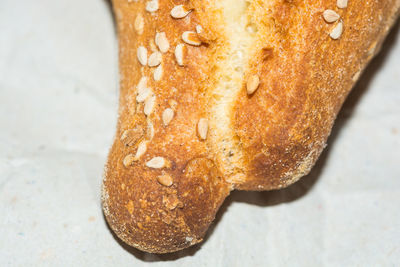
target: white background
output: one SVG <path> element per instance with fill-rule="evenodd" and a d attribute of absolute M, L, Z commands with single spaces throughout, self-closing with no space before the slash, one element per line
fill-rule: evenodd
<path fill-rule="evenodd" d="M 103 166 L 113 137 L 116 121 L 118 85 L 117 42 L 109 3 L 104 0 L 0 0 L 0 266 L 339 266 L 394 266 L 400 262 L 400 39 L 398 23 L 391 33 L 381 54 L 371 64 L 350 96 L 339 116 L 326 149 L 311 174 L 287 189 L 273 192 L 233 192 L 223 205 L 203 244 L 171 255 L 157 256 L 144 253 L 128 247 L 117 241 L 107 227 L 100 208 L 100 188 Z"/>

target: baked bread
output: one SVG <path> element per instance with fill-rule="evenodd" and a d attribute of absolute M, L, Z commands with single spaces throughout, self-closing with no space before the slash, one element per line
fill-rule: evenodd
<path fill-rule="evenodd" d="M 173 252 L 200 242 L 221 204 L 232 190 L 270 190 L 286 187 L 308 173 L 323 149 L 339 109 L 368 62 L 378 52 L 383 40 L 399 13 L 400 0 L 369 0 L 365 1 L 329 0 L 307 1 L 289 0 L 113 0 L 119 34 L 121 83 L 119 117 L 115 140 L 106 163 L 102 197 L 104 213 L 111 228 L 124 242 L 141 250 L 156 253 Z"/>

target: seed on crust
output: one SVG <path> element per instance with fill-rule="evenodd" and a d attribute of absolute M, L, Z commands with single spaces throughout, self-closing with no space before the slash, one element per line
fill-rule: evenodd
<path fill-rule="evenodd" d="M 166 196 L 163 196 L 163 202 L 166 207 L 170 210 L 173 210 L 178 207 L 178 208 L 182 208 L 183 207 L 183 203 L 181 202 L 176 194 L 170 194 Z"/>
<path fill-rule="evenodd" d="M 139 103 L 144 102 L 151 94 L 152 92 L 150 88 L 145 88 L 145 90 L 137 95 L 136 100 Z"/>
<path fill-rule="evenodd" d="M 146 137 L 148 140 L 152 140 L 155 134 L 155 132 L 153 124 L 149 119 L 147 122 L 147 126 Z"/>
<path fill-rule="evenodd" d="M 201 34 L 203 31 L 203 29 L 201 25 L 196 25 L 195 30 L 196 28 L 196 33 L 199 34 Z"/>
<path fill-rule="evenodd" d="M 348 4 L 348 0 L 337 0 L 337 7 L 342 9 L 347 8 Z"/>
<path fill-rule="evenodd" d="M 246 86 L 247 90 L 247 94 L 250 95 L 254 93 L 257 89 L 259 87 L 260 81 L 259 76 L 257 75 L 252 75 L 248 78 Z"/>
<path fill-rule="evenodd" d="M 151 12 L 156 12 L 159 8 L 159 4 L 158 0 L 151 0 L 146 3 L 146 8 L 145 6 L 146 11 Z"/>
<path fill-rule="evenodd" d="M 139 93 L 147 88 L 147 82 L 148 78 L 146 76 L 142 76 L 137 86 L 137 90 Z"/>
<path fill-rule="evenodd" d="M 343 22 L 341 21 L 339 21 L 335 27 L 334 27 L 330 33 L 331 34 L 329 34 L 332 39 L 336 40 L 340 38 L 343 32 Z"/>
<path fill-rule="evenodd" d="M 149 39 L 148 43 L 150 48 L 151 53 L 152 52 L 154 52 L 158 51 L 156 44 L 155 45 L 154 39 Z"/>
<path fill-rule="evenodd" d="M 157 177 L 157 181 L 162 185 L 168 187 L 169 187 L 173 184 L 173 180 L 171 176 L 167 174 L 163 174 L 163 175 Z"/>
<path fill-rule="evenodd" d="M 162 54 L 161 53 L 157 51 L 157 52 L 152 53 L 149 57 L 148 62 L 148 66 L 151 67 L 155 67 L 161 64 L 162 56 Z"/>
<path fill-rule="evenodd" d="M 159 49 L 162 53 L 166 53 L 169 49 L 170 47 L 169 42 L 166 36 L 165 32 L 158 32 L 160 33 L 156 33 L 155 38 L 155 42 Z"/>
<path fill-rule="evenodd" d="M 134 161 L 135 156 L 132 154 L 128 154 L 123 160 L 123 165 L 126 167 L 128 167 L 132 165 L 135 160 Z"/>
<path fill-rule="evenodd" d="M 147 49 L 143 46 L 139 46 L 137 50 L 137 57 L 141 65 L 146 66 L 147 64 Z"/>
<path fill-rule="evenodd" d="M 136 18 L 134 24 L 135 29 L 138 34 L 141 35 L 143 33 L 144 27 L 144 21 L 143 16 L 139 13 Z"/>
<path fill-rule="evenodd" d="M 173 110 L 176 110 L 176 108 L 178 104 L 174 99 L 170 99 L 169 98 L 168 103 Z"/>
<path fill-rule="evenodd" d="M 200 46 L 202 42 L 201 42 L 200 38 L 199 38 L 197 33 L 192 31 L 185 31 L 182 35 L 182 40 L 186 43 L 195 46 Z"/>
<path fill-rule="evenodd" d="M 192 10 L 187 8 L 183 5 L 178 5 L 173 8 L 172 9 L 170 13 L 172 17 L 178 19 L 186 17 L 191 11 Z"/>
<path fill-rule="evenodd" d="M 197 126 L 198 136 L 199 134 L 200 139 L 205 140 L 207 138 L 208 128 L 208 120 L 204 118 L 201 118 L 198 123 Z"/>
<path fill-rule="evenodd" d="M 143 142 L 139 143 L 134 160 L 138 160 L 144 155 L 147 150 L 147 141 L 141 141 Z"/>
<path fill-rule="evenodd" d="M 155 81 L 157 81 L 161 80 L 163 72 L 163 69 L 161 64 L 154 70 L 153 77 Z"/>
<path fill-rule="evenodd" d="M 356 82 L 359 78 L 361 74 L 361 70 L 358 71 L 353 75 L 352 80 L 354 82 Z"/>
<path fill-rule="evenodd" d="M 147 79 L 149 79 L 145 76 L 143 76 L 140 80 L 137 86 L 137 94 L 136 101 L 139 103 L 143 102 L 150 96 L 151 92 L 152 92 L 150 88 L 147 87 Z"/>
<path fill-rule="evenodd" d="M 147 161 L 145 165 L 150 168 L 157 169 L 163 168 L 167 166 L 167 161 L 162 157 L 158 157 L 160 156 L 156 157 L 155 157 L 148 161 Z"/>
<path fill-rule="evenodd" d="M 144 114 L 147 116 L 149 116 L 152 112 L 154 108 L 156 100 L 156 96 L 154 95 L 152 95 L 147 98 L 146 99 L 144 103 Z"/>
<path fill-rule="evenodd" d="M 374 55 L 377 50 L 377 41 L 374 41 L 370 46 L 368 49 L 368 56 L 370 56 Z"/>
<path fill-rule="evenodd" d="M 174 116 L 174 111 L 170 108 L 166 108 L 168 109 L 165 109 L 162 115 L 162 118 L 164 126 L 168 126 L 168 125 L 172 120 Z"/>
<path fill-rule="evenodd" d="M 139 125 L 138 124 L 135 128 L 126 130 L 123 132 L 120 138 L 121 142 L 126 146 L 133 146 L 144 136 L 145 132 L 145 130 Z"/>
<path fill-rule="evenodd" d="M 182 44 L 178 44 L 175 49 L 175 57 L 177 62 L 179 66 L 183 66 L 184 64 L 183 60 L 184 54 L 184 50 L 185 46 Z"/>
<path fill-rule="evenodd" d="M 197 37 L 203 43 L 204 43 L 208 44 L 217 39 L 217 35 L 214 33 L 208 30 L 204 29 L 201 25 L 198 25 L 194 28 L 196 29 Z"/>
<path fill-rule="evenodd" d="M 328 9 L 323 12 L 323 16 L 324 20 L 328 23 L 332 23 L 337 21 L 340 17 L 340 15 L 334 11 L 330 9 Z"/>

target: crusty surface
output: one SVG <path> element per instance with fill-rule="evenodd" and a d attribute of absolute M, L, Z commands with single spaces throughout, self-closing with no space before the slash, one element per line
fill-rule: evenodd
<path fill-rule="evenodd" d="M 400 0 L 358 2 L 350 0 L 347 9 L 337 9 L 335 0 L 304 1 L 291 0 L 250 1 L 240 0 L 158 0 L 158 10 L 150 12 L 146 10 L 147 0 L 113 0 L 119 34 L 121 83 L 119 117 L 115 140 L 106 163 L 102 200 L 104 213 L 110 226 L 123 241 L 141 250 L 157 253 L 172 252 L 200 242 L 223 201 L 232 189 L 259 190 L 278 189 L 289 185 L 308 173 L 324 147 L 335 118 L 343 102 L 366 64 L 377 52 L 383 40 L 398 14 Z M 158 81 L 154 77 L 155 67 L 143 66 L 138 59 L 138 46 L 146 47 L 148 55 L 159 50 L 154 41 L 157 32 L 164 32 L 169 42 L 169 50 L 162 54 L 162 75 Z M 333 9 L 339 14 L 345 30 L 337 41 L 328 35 L 338 22 L 327 24 L 321 14 L 327 9 Z M 147 77 L 146 87 L 151 88 L 154 107 L 149 112 L 146 102 L 137 101 L 139 84 L 143 77 Z M 187 44 L 182 38 L 183 31 L 194 31 L 199 24 L 203 29 L 198 38 L 203 42 L 198 46 Z M 188 15 L 178 20 L 169 14 L 173 7 L 182 4 L 193 10 Z M 261 81 L 255 92 L 249 95 L 246 89 L 247 79 L 255 74 Z M 182 67 L 176 60 L 175 47 L 184 44 Z M 166 109 L 173 109 L 173 116 L 168 124 L 162 115 Z M 209 122 L 205 132 L 198 129 L 199 119 Z M 156 157 L 162 157 L 162 164 L 156 167 L 150 161 Z M 138 30 L 139 19 L 143 18 L 143 30 Z M 134 157 L 143 147 L 147 147 L 141 156 Z"/>
<path fill-rule="evenodd" d="M 196 130 L 196 125 L 199 119 L 206 116 L 205 90 L 210 82 L 207 75 L 212 71 L 210 61 L 216 61 L 213 57 L 216 47 L 204 46 L 197 47 L 185 45 L 184 66 L 178 66 L 174 54 L 175 45 L 183 43 L 180 36 L 184 30 L 194 30 L 197 24 L 211 24 L 212 13 L 208 9 L 201 22 L 192 14 L 183 19 L 173 20 L 169 14 L 174 5 L 171 1 L 160 1 L 159 10 L 152 15 L 146 11 L 144 1 L 130 3 L 125 0 L 114 0 L 114 5 L 119 35 L 121 84 L 119 117 L 115 142 L 111 149 L 105 171 L 103 190 L 103 202 L 104 212 L 110 226 L 123 241 L 144 251 L 162 253 L 175 251 L 200 242 L 220 205 L 230 191 L 231 185 L 225 182 L 214 163 L 208 156 L 206 142 L 200 139 Z M 156 32 L 165 32 L 170 44 L 169 51 L 163 55 L 163 75 L 160 81 L 154 81 L 153 76 L 155 68 L 143 67 L 137 59 L 137 47 L 143 44 L 151 54 L 151 47 L 155 47 L 154 40 Z M 123 161 L 127 154 L 135 153 L 139 145 L 126 146 L 121 138 L 125 130 L 133 129 L 139 126 L 146 131 L 140 142 L 147 142 L 147 152 L 130 167 L 125 167 Z M 156 97 L 156 104 L 150 116 L 144 116 L 144 103 L 136 103 L 137 86 L 142 76 L 148 77 L 147 86 L 151 88 Z M 147 167 L 145 163 L 158 155 L 169 161 L 169 168 L 154 169 Z M 173 108 L 174 116 L 168 126 L 163 126 L 162 113 L 166 108 Z M 169 187 L 161 185 L 157 180 L 157 176 L 168 174 L 173 179 L 173 185 Z M 134 26 L 134 22 L 139 13 L 144 19 L 144 30 L 142 34 L 138 34 Z M 168 202 L 179 201 L 177 206 Z M 154 137 L 152 131 L 149 126 L 153 125 Z M 208 5 L 204 0 L 204 8 Z M 197 8 L 199 14 L 202 9 Z"/>
<path fill-rule="evenodd" d="M 243 89 L 237 98 L 232 120 L 243 150 L 246 163 L 244 169 L 245 179 L 237 182 L 236 188 L 251 190 L 270 190 L 288 186 L 310 171 L 325 145 L 335 118 L 346 97 L 366 64 L 379 50 L 383 40 L 398 14 L 400 1 L 396 0 L 382 1 L 355 1 L 349 0 L 347 9 L 338 9 L 334 0 L 305 1 L 295 1 L 279 1 L 272 9 L 254 8 L 253 18 L 260 27 L 260 34 L 258 38 L 268 49 L 269 54 L 266 59 L 262 50 L 253 51 L 253 60 L 249 62 L 249 73 L 259 73 L 261 81 L 259 89 L 249 98 Z M 328 36 L 334 25 L 326 23 L 322 17 L 322 12 L 327 9 L 333 9 L 340 15 L 344 25 L 344 31 L 339 40 L 334 40 Z"/>

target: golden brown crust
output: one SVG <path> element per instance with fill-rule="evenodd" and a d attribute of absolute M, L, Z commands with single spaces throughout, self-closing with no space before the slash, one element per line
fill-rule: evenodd
<path fill-rule="evenodd" d="M 261 83 L 257 91 L 248 98 L 244 89 L 237 99 L 233 121 L 242 146 L 247 164 L 245 170 L 246 179 L 236 184 L 235 188 L 249 190 L 265 190 L 276 189 L 288 186 L 310 171 L 325 145 L 335 118 L 344 100 L 356 81 L 359 74 L 373 56 L 378 52 L 380 45 L 397 16 L 400 1 L 349 1 L 346 9 L 340 9 L 335 6 L 336 1 L 326 0 L 320 1 L 284 1 L 273 10 L 274 25 L 269 30 L 275 32 L 274 41 L 268 42 L 269 57 L 263 60 L 263 51 L 258 51 L 250 65 L 250 72 L 260 73 Z M 328 34 L 335 25 L 326 23 L 322 18 L 323 11 L 329 8 L 334 10 L 340 15 L 344 25 L 344 30 L 339 40 L 333 40 Z M 269 18 L 268 14 L 259 13 L 258 17 Z"/>
<path fill-rule="evenodd" d="M 185 44 L 184 59 L 184 66 L 179 66 L 176 62 L 174 51 L 176 46 L 184 43 L 181 39 L 182 32 L 195 29 L 196 25 L 200 23 L 192 13 L 185 18 L 177 20 L 171 18 L 170 11 L 174 6 L 173 1 L 160 1 L 158 11 L 152 14 L 145 9 L 146 1 L 130 2 L 123 0 L 114 0 L 114 5 L 118 26 L 120 49 L 121 88 L 120 97 L 120 106 L 116 137 L 107 162 L 103 187 L 103 204 L 106 218 L 110 226 L 123 241 L 144 251 L 163 253 L 175 251 L 194 244 L 201 241 L 209 225 L 213 220 L 216 212 L 230 191 L 231 185 L 223 180 L 212 160 L 208 158 L 206 143 L 197 136 L 196 127 L 198 120 L 206 116 L 204 107 L 207 103 L 203 93 L 207 85 L 207 74 L 211 71 L 208 62 L 210 58 L 207 54 L 214 48 L 210 46 L 195 47 Z M 142 66 L 137 57 L 137 48 L 141 45 L 147 48 L 149 55 L 156 45 L 154 41 L 156 32 L 164 32 L 168 40 L 170 48 L 162 57 L 163 76 L 158 82 L 153 79 L 154 68 Z M 155 96 L 155 105 L 150 115 L 146 116 L 144 112 L 145 102 L 136 103 L 137 86 L 143 76 L 147 77 L 147 87 L 151 88 Z M 146 151 L 138 160 L 134 160 L 140 141 L 135 138 L 134 145 L 127 145 L 126 131 L 139 128 L 147 129 L 141 141 L 146 143 Z M 145 166 L 153 157 L 163 157 L 168 163 L 166 167 L 157 169 Z M 169 107 L 175 112 L 167 127 L 162 121 L 162 112 Z M 174 183 L 170 186 L 166 186 L 159 183 L 156 177 L 168 174 Z M 140 35 L 135 28 L 134 22 L 139 15 L 143 18 L 144 30 Z M 133 155 L 130 160 L 124 160 L 127 155 Z"/>
<path fill-rule="evenodd" d="M 121 83 L 119 117 L 115 140 L 106 163 L 102 200 L 104 213 L 110 226 L 123 241 L 141 250 L 157 253 L 173 252 L 201 241 L 219 207 L 232 189 L 267 190 L 285 187 L 307 174 L 324 147 L 335 118 L 345 98 L 365 65 L 379 49 L 381 42 L 398 14 L 400 0 L 358 2 L 350 0 L 347 8 L 337 9 L 335 0 L 303 1 L 274 0 L 266 1 L 224 0 L 130 0 L 113 0 L 119 35 Z M 339 21 L 329 24 L 322 18 L 322 13 L 328 8 L 336 11 L 341 17 Z M 344 24 L 344 31 L 337 36 L 330 34 L 339 22 Z M 170 10 L 182 4 L 185 8 L 172 15 Z M 227 11 L 235 8 L 240 3 L 239 13 Z M 198 36 L 192 33 L 183 36 L 184 31 L 199 32 Z M 159 5 L 147 6 L 150 1 Z"/>

